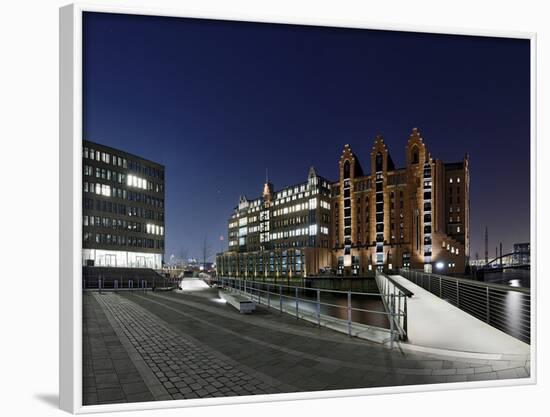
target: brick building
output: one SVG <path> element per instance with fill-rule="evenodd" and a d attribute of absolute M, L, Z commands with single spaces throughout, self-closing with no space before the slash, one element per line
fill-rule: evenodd
<path fill-rule="evenodd" d="M 409 267 L 444 273 L 459 273 L 464 271 L 469 255 L 469 166 L 468 155 L 460 162 L 448 163 L 432 158 L 417 128 L 412 130 L 406 146 L 406 167 L 396 168 L 381 135 L 376 138 L 370 156 L 370 170 L 364 171 L 359 160 L 349 145 L 345 145 L 339 160 L 339 179 L 331 183 L 311 169 L 306 183 L 273 192 L 273 184 L 265 183 L 263 196 L 252 201 L 242 197 L 229 221 L 229 250 L 217 256 L 218 272 L 223 275 L 238 276 L 299 276 L 316 275 L 327 268 L 341 275 L 362 275 L 377 269 L 391 269 Z"/>

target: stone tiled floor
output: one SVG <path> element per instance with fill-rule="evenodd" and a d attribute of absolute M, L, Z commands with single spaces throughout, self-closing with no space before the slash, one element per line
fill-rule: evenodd
<path fill-rule="evenodd" d="M 463 359 L 392 351 L 380 345 L 350 338 L 342 334 L 262 308 L 252 315 L 241 315 L 231 307 L 215 301 L 215 292 L 207 291 L 193 295 L 171 293 L 153 294 L 101 294 L 85 295 L 86 325 L 85 342 L 89 347 L 85 354 L 85 398 L 90 403 L 135 401 L 156 399 L 208 397 L 387 386 L 518 378 L 529 377 L 529 361 L 524 358 L 510 356 L 499 360 Z M 99 397 L 98 371 L 112 375 L 113 393 Z M 145 387 L 131 386 L 127 375 L 136 376 L 136 371 Z M 107 354 L 112 362 L 102 362 Z M 110 345 L 115 347 L 113 358 Z"/>
<path fill-rule="evenodd" d="M 144 381 L 116 333 L 109 323 L 102 307 L 91 296 L 84 296 L 83 353 L 83 405 L 144 401 L 149 401 L 154 399 Z"/>

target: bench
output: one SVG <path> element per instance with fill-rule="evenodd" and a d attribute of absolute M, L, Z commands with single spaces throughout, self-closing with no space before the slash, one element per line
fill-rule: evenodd
<path fill-rule="evenodd" d="M 255 302 L 254 302 L 247 298 L 243 296 L 236 294 L 229 293 L 225 291 L 219 290 L 219 297 L 224 300 L 230 305 L 238 310 L 242 314 L 247 314 L 251 313 L 255 310 L 256 306 Z"/>

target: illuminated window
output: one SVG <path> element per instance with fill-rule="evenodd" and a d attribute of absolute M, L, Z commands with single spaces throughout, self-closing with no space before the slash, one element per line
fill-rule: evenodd
<path fill-rule="evenodd" d="M 312 210 L 316 209 L 317 207 L 317 199 L 315 198 L 311 198 L 313 199 L 309 199 L 309 209 Z"/>
<path fill-rule="evenodd" d="M 111 195 L 111 187 L 108 185 L 102 184 L 101 189 L 101 194 L 104 196 L 110 197 Z"/>

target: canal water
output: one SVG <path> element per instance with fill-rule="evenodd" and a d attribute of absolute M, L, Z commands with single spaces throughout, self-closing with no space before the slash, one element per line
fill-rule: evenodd
<path fill-rule="evenodd" d="M 513 287 L 517 287 L 530 288 L 530 270 L 518 269 L 503 269 L 505 270 L 493 272 L 489 271 L 485 272 L 484 277 L 484 282 L 508 285 Z"/>
<path fill-rule="evenodd" d="M 376 293 L 359 293 L 353 292 L 351 295 L 351 317 L 353 322 L 368 325 L 389 329 L 390 325 L 384 307 L 381 296 Z M 320 314 L 344 320 L 348 320 L 348 294 L 345 292 L 327 292 L 326 290 L 320 292 Z M 300 313 L 305 313 L 315 316 L 317 307 L 317 290 L 303 288 L 298 291 L 298 308 Z M 283 301 L 284 309 L 288 311 L 296 310 L 296 294 L 294 288 L 286 289 L 285 287 L 283 294 Z M 272 286 L 270 289 L 270 304 L 278 309 L 279 303 L 279 289 Z M 267 293 L 261 292 L 261 299 L 262 304 L 267 304 Z M 257 291 L 253 290 L 253 299 L 257 300 Z M 268 287 L 263 287 L 262 291 L 266 291 Z"/>
<path fill-rule="evenodd" d="M 497 318 L 491 318 L 491 324 L 496 327 L 513 336 L 528 343 L 530 342 L 530 295 L 523 292 L 515 291 L 506 291 L 502 299 L 498 304 L 502 312 Z M 484 282 L 489 283 L 505 285 L 514 288 L 530 288 L 530 270 L 518 269 L 503 269 L 505 270 L 494 272 L 485 272 L 484 277 Z"/>

